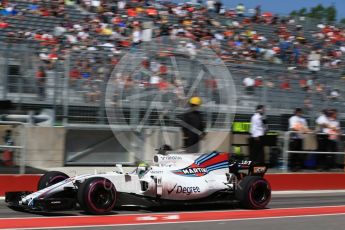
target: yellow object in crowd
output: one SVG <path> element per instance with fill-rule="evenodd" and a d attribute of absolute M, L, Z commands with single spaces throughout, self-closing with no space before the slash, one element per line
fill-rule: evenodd
<path fill-rule="evenodd" d="M 193 97 L 191 98 L 190 98 L 189 102 L 191 105 L 195 105 L 198 106 L 202 104 L 202 101 L 200 97 Z"/>
<path fill-rule="evenodd" d="M 192 21 L 190 20 L 184 20 L 183 23 L 184 26 L 191 26 L 192 25 Z"/>
<path fill-rule="evenodd" d="M 111 35 L 112 34 L 112 30 L 108 28 L 103 28 L 101 32 L 102 35 Z"/>
<path fill-rule="evenodd" d="M 249 30 L 248 29 L 245 33 L 246 36 L 248 37 L 252 37 L 254 35 L 253 31 Z"/>
<path fill-rule="evenodd" d="M 145 10 L 141 7 L 136 7 L 136 13 L 139 14 L 143 13 L 144 11 Z"/>

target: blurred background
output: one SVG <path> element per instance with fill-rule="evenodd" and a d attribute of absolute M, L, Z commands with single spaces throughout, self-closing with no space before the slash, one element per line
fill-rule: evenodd
<path fill-rule="evenodd" d="M 300 170 L 324 170 L 343 171 L 344 163 L 343 129 L 345 116 L 344 97 L 345 71 L 344 67 L 345 33 L 342 8 L 335 4 L 295 6 L 291 12 L 275 12 L 264 4 L 255 6 L 232 2 L 220 1 L 97 1 L 47 1 L 1 0 L 0 5 L 0 108 L 1 164 L 0 169 L 2 173 L 12 172 L 28 173 L 68 166 L 112 166 L 116 163 L 132 166 L 143 160 L 148 160 L 154 154 L 150 147 L 168 144 L 175 149 L 181 149 L 183 137 L 177 117 L 187 109 L 186 103 L 191 96 L 200 96 L 204 104 L 199 108 L 204 114 L 207 136 L 201 145 L 201 152 L 212 151 L 208 142 L 220 134 L 224 137 L 216 148 L 221 151 L 228 151 L 240 158 L 247 159 L 249 154 L 250 121 L 257 105 L 265 105 L 266 111 L 264 118 L 266 128 L 264 145 L 265 161 L 272 171 L 290 170 L 291 154 L 299 154 L 304 157 Z M 302 108 L 309 130 L 302 133 L 303 146 L 294 153 L 290 152 L 294 129 L 289 128 L 289 118 L 293 115 L 295 108 Z M 325 109 L 337 110 L 337 116 L 331 119 L 340 123 L 336 133 L 328 133 L 318 127 L 317 120 Z M 226 67 L 231 78 L 223 76 L 224 71 L 208 72 L 199 77 L 205 63 L 197 60 L 209 59 L 206 65 Z M 123 59 L 128 53 L 133 54 L 139 53 L 134 70 L 127 71 L 131 63 L 130 59 Z M 321 160 L 332 158 L 332 167 L 320 167 L 320 153 L 330 157 Z M 129 145 L 122 145 L 113 133 L 129 135 Z M 158 44 L 152 56 L 149 45 L 153 41 Z M 318 135 L 326 136 L 327 142 L 319 142 Z M 212 50 L 213 56 L 205 56 L 205 50 Z M 107 88 L 109 82 L 113 86 L 111 96 Z M 142 132 L 138 133 L 132 127 L 143 127 Z M 112 119 L 108 119 L 107 110 L 112 111 Z M 138 146 L 136 137 L 145 143 Z M 171 41 L 180 40 L 173 48 Z M 321 148 L 328 143 L 333 147 Z M 157 102 L 152 110 L 152 102 Z M 168 141 L 162 137 L 169 135 Z"/>

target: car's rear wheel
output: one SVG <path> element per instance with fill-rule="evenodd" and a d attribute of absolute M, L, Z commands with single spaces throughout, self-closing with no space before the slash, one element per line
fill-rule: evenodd
<path fill-rule="evenodd" d="M 79 186 L 78 191 L 78 202 L 82 209 L 89 213 L 98 215 L 103 214 L 107 214 L 111 212 L 115 206 L 116 200 L 116 189 L 112 182 L 105 178 L 99 177 L 96 177 L 87 179 Z"/>
<path fill-rule="evenodd" d="M 240 204 L 243 208 L 256 209 L 263 209 L 267 206 L 271 199 L 271 190 L 270 185 L 267 180 L 261 177 L 257 176 L 245 176 L 239 183 L 236 190 L 235 194 L 237 199 L 239 200 Z"/>
<path fill-rule="evenodd" d="M 40 180 L 39 180 L 37 188 L 40 190 L 55 184 L 60 182 L 68 178 L 69 178 L 69 176 L 62 172 L 56 171 L 50 171 L 41 176 Z"/>

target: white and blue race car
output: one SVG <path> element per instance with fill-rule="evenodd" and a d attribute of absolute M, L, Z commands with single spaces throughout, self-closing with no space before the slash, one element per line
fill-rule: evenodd
<path fill-rule="evenodd" d="M 200 204 L 206 203 L 212 205 L 238 202 L 241 207 L 252 209 L 264 209 L 271 200 L 271 189 L 269 183 L 263 177 L 267 170 L 265 165 L 243 160 L 236 161 L 229 157 L 230 153 L 216 152 L 204 154 L 189 154 L 160 150 L 154 157 L 152 165 L 139 165 L 133 173 L 124 173 L 120 165 L 115 171 L 106 173 L 82 175 L 71 177 L 61 172 L 52 171 L 45 174 L 39 179 L 37 192 L 7 192 L 5 198 L 8 206 L 29 211 L 54 211 L 80 208 L 91 214 L 105 214 L 125 206 L 154 207 L 154 206 Z"/>

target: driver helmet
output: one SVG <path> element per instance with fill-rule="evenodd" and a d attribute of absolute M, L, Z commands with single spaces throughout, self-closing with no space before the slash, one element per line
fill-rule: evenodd
<path fill-rule="evenodd" d="M 146 172 L 148 170 L 149 166 L 147 163 L 140 163 L 138 166 L 137 171 L 137 173 L 139 176 L 143 176 Z"/>

